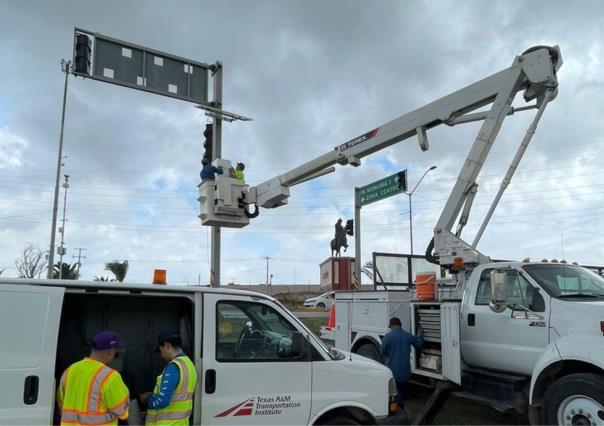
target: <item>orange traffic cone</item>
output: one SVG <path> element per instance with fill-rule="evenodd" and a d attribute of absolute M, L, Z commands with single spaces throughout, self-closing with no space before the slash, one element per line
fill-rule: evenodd
<path fill-rule="evenodd" d="M 326 329 L 331 330 L 335 329 L 335 301 L 331 303 L 328 316 L 328 320 L 327 324 Z"/>

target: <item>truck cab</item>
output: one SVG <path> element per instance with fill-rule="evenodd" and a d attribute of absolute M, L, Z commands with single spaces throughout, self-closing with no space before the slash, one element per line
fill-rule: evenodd
<path fill-rule="evenodd" d="M 165 364 L 153 351 L 157 334 L 163 330 L 178 330 L 183 340 L 183 348 L 195 364 L 199 378 L 194 398 L 192 424 L 328 424 L 334 421 L 345 424 L 371 423 L 386 419 L 389 413 L 389 403 L 396 393 L 390 370 L 363 357 L 328 348 L 279 302 L 271 297 L 251 292 L 216 289 L 206 287 L 48 280 L 1 279 L 0 284 L 0 330 L 4 349 L 0 354 L 0 424 L 59 424 L 60 414 L 54 400 L 54 392 L 61 374 L 71 364 L 88 355 L 90 339 L 100 330 L 115 330 L 126 343 L 126 349 L 111 366 L 119 371 L 133 399 L 141 393 L 153 390 L 155 379 Z"/>

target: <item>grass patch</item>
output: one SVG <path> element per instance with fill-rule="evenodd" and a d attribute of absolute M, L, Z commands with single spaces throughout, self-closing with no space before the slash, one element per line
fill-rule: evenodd
<path fill-rule="evenodd" d="M 320 328 L 321 326 L 325 326 L 327 323 L 327 319 L 326 317 L 323 317 L 319 318 L 300 318 L 300 321 L 304 323 L 316 336 L 320 336 Z"/>

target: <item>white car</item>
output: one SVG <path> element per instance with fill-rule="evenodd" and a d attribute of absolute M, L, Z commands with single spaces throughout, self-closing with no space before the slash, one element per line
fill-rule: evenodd
<path fill-rule="evenodd" d="M 318 308 L 324 309 L 330 307 L 333 301 L 335 296 L 335 292 L 331 291 L 332 292 L 327 292 L 315 297 L 304 300 L 303 307 Z"/>

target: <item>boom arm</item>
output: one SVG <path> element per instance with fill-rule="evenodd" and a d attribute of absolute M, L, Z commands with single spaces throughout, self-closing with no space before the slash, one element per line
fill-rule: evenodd
<path fill-rule="evenodd" d="M 536 46 L 516 57 L 510 67 L 389 122 L 337 146 L 329 152 L 313 160 L 249 189 L 244 200 L 246 204 L 256 203 L 260 207 L 273 208 L 287 204 L 290 187 L 302 182 L 332 171 L 335 164 L 359 166 L 362 158 L 399 142 L 417 135 L 420 147 L 425 152 L 429 147 L 426 131 L 443 123 L 450 126 L 473 121 L 484 120 L 482 126 L 466 160 L 435 228 L 434 248 L 440 259 L 440 264 L 452 264 L 453 257 L 463 257 L 468 263 L 481 263 L 488 259 L 458 237 L 466 222 L 477 187 L 476 180 L 506 116 L 518 111 L 545 106 L 544 99 L 552 100 L 556 96 L 558 83 L 556 73 L 562 64 L 559 47 Z M 512 104 L 516 94 L 523 90 L 526 102 L 536 99 L 536 105 L 514 109 Z M 458 217 L 460 217 L 458 228 L 454 235 L 451 231 Z M 490 110 L 470 113 L 490 104 Z"/>

